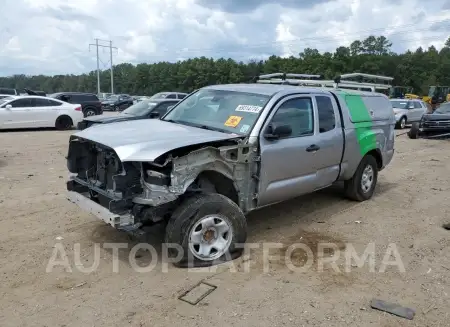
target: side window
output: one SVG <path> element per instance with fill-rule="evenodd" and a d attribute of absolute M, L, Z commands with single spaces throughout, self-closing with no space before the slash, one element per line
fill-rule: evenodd
<path fill-rule="evenodd" d="M 273 117 L 271 122 L 282 125 L 288 125 L 292 128 L 292 133 L 290 137 L 297 137 L 301 136 L 310 135 L 314 133 L 314 121 L 312 101 L 311 98 L 295 98 L 286 101 L 279 107 L 277 111 Z"/>
<path fill-rule="evenodd" d="M 334 129 L 336 125 L 334 109 L 332 102 L 330 98 L 325 96 L 316 96 L 317 107 L 318 111 L 319 123 L 319 132 L 322 133 L 330 131 Z"/>
<path fill-rule="evenodd" d="M 49 104 L 49 106 L 60 106 L 63 104 L 59 102 L 53 100 L 47 99 L 47 100 Z"/>
<path fill-rule="evenodd" d="M 169 99 L 176 99 L 177 97 L 177 95 L 175 94 L 169 94 L 169 96 L 168 94 L 166 98 Z"/>
<path fill-rule="evenodd" d="M 176 104 L 176 102 L 165 102 L 158 106 L 154 111 L 154 112 L 158 112 L 161 115 L 166 113 L 169 106 L 172 106 Z"/>
<path fill-rule="evenodd" d="M 421 104 L 418 102 L 414 102 L 414 108 L 418 109 L 417 108 L 419 109 L 422 108 Z"/>
<path fill-rule="evenodd" d="M 31 99 L 27 98 L 23 98 L 25 99 L 18 99 L 10 103 L 13 108 L 19 108 L 30 107 L 32 106 L 31 101 Z"/>
<path fill-rule="evenodd" d="M 178 99 L 183 99 L 187 96 L 185 94 L 178 94 Z"/>
<path fill-rule="evenodd" d="M 48 100 L 47 99 L 43 99 L 35 98 L 36 99 L 32 99 L 33 107 L 45 107 L 50 106 L 50 104 Z"/>

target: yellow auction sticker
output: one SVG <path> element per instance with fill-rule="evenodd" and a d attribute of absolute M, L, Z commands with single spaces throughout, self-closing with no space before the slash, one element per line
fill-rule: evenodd
<path fill-rule="evenodd" d="M 229 116 L 229 117 L 225 123 L 224 125 L 228 127 L 235 127 L 239 124 L 243 117 L 239 116 Z"/>

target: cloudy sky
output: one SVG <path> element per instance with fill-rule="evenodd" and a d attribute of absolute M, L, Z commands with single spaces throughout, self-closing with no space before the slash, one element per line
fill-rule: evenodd
<path fill-rule="evenodd" d="M 312 47 L 324 51 L 333 51 L 337 46 L 350 44 L 352 40 L 364 38 L 371 34 L 384 34 L 394 42 L 394 50 L 399 51 L 433 44 L 440 49 L 450 33 L 450 0 L 237 0 L 1 0 L 0 22 L 0 76 L 15 74 L 59 74 L 87 72 L 96 68 L 95 47 L 89 48 L 89 43 L 95 43 L 94 38 L 112 40 L 117 49 L 113 55 L 114 63 L 128 62 L 137 63 L 141 62 L 172 61 L 197 56 L 218 57 L 223 56 L 241 60 L 264 58 L 272 54 L 282 55 L 297 54 L 305 47 Z M 99 52 L 102 60 L 100 68 L 107 69 L 109 62 L 108 48 Z"/>

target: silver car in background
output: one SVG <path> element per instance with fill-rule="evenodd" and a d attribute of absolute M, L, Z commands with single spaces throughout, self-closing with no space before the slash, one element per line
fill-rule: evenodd
<path fill-rule="evenodd" d="M 405 128 L 406 124 L 420 121 L 422 117 L 428 110 L 426 103 L 420 100 L 416 99 L 391 99 L 391 103 L 394 111 L 396 122 L 396 127 L 400 129 Z"/>

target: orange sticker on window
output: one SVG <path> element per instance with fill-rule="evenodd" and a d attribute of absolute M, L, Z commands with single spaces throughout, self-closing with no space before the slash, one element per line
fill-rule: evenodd
<path fill-rule="evenodd" d="M 239 124 L 243 117 L 239 116 L 229 116 L 229 117 L 225 123 L 224 125 L 228 127 L 235 127 Z"/>

